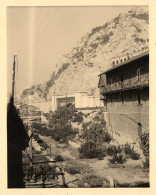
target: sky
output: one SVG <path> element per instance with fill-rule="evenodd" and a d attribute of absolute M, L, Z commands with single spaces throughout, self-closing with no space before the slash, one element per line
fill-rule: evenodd
<path fill-rule="evenodd" d="M 71 51 L 75 45 L 86 33 L 91 31 L 92 28 L 103 25 L 108 21 L 114 18 L 119 14 L 127 11 L 133 8 L 136 8 L 136 6 L 114 6 L 109 7 L 103 6 L 98 7 L 94 6 L 72 7 L 41 7 L 7 7 L 7 78 L 8 96 L 11 92 L 12 82 L 12 78 L 13 58 L 15 53 L 17 56 L 16 70 L 15 89 L 15 94 L 17 94 L 26 88 L 35 84 L 43 83 L 49 79 L 53 71 L 55 71 L 55 68 L 58 61 L 63 55 Z"/>

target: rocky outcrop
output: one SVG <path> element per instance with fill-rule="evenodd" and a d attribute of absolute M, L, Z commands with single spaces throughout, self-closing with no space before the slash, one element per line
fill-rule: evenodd
<path fill-rule="evenodd" d="M 112 65 L 112 61 L 119 57 L 127 55 L 131 55 L 137 52 L 142 52 L 148 49 L 149 39 L 149 14 L 147 10 L 139 9 L 134 9 L 127 12 L 119 15 L 111 21 L 109 21 L 102 26 L 94 27 L 91 32 L 82 37 L 78 44 L 73 48 L 71 52 L 64 55 L 57 64 L 55 72 L 53 72 L 49 80 L 43 84 L 37 85 L 23 91 L 21 96 L 23 101 L 27 102 L 30 101 L 49 101 L 54 93 L 58 95 L 73 94 L 77 91 L 85 91 L 98 97 L 99 92 L 97 87 L 98 85 L 98 74 L 104 71 Z"/>

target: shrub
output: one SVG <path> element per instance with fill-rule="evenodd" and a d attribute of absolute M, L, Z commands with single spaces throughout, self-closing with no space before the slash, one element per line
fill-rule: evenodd
<path fill-rule="evenodd" d="M 45 126 L 39 123 L 33 123 L 32 126 L 35 130 L 38 130 L 38 133 L 43 136 L 51 136 L 52 130 L 51 132 L 51 128 L 50 130 Z"/>
<path fill-rule="evenodd" d="M 80 174 L 81 173 L 81 169 L 78 167 L 67 166 L 65 169 L 66 172 L 73 175 L 74 174 Z"/>
<path fill-rule="evenodd" d="M 143 162 L 143 164 L 145 168 L 149 168 L 149 158 L 148 157 L 144 159 L 146 160 Z"/>
<path fill-rule="evenodd" d="M 123 154 L 114 154 L 112 158 L 109 159 L 109 163 L 110 162 L 113 164 L 117 163 L 122 164 L 126 162 L 126 156 Z"/>
<path fill-rule="evenodd" d="M 79 149 L 80 154 L 80 158 L 96 158 L 97 155 L 96 150 L 96 145 L 95 144 L 91 142 L 88 142 L 82 145 L 81 146 Z"/>
<path fill-rule="evenodd" d="M 97 156 L 98 160 L 103 160 L 104 158 L 104 157 L 103 153 L 98 153 Z"/>
<path fill-rule="evenodd" d="M 124 147 L 124 151 L 126 155 L 130 155 L 134 153 L 134 145 L 132 148 L 130 144 L 126 143 Z"/>
<path fill-rule="evenodd" d="M 83 122 L 82 129 L 82 133 L 81 137 L 87 141 L 85 142 L 91 142 L 95 144 L 97 145 L 95 146 L 101 147 L 104 142 L 110 142 L 112 140 L 112 136 L 110 134 L 107 130 L 105 126 L 105 122 L 102 121 L 104 120 L 101 120 L 97 122 L 90 121 L 92 122 L 84 123 Z"/>
<path fill-rule="evenodd" d="M 149 156 L 149 133 L 147 132 L 146 132 L 142 133 L 142 135 L 140 137 L 140 144 L 143 151 L 144 156 L 148 158 Z"/>
<path fill-rule="evenodd" d="M 78 187 L 86 187 L 84 185 L 86 182 L 89 186 L 90 187 L 94 188 L 97 187 L 102 187 L 103 185 L 103 178 L 100 177 L 95 175 L 88 175 L 84 177 L 78 182 Z"/>
<path fill-rule="evenodd" d="M 50 147 L 45 143 L 43 141 L 36 132 L 35 134 L 34 132 L 33 137 L 42 148 L 46 150 L 48 148 Z"/>
<path fill-rule="evenodd" d="M 134 151 L 131 155 L 131 159 L 135 160 L 139 160 L 140 158 L 140 154 L 139 154 L 135 152 Z"/>
<path fill-rule="evenodd" d="M 88 142 L 84 144 L 79 148 L 80 158 L 88 158 L 90 159 L 95 158 L 99 158 L 97 159 L 102 160 L 105 155 L 105 153 L 103 149 L 101 148 L 96 148 L 96 145 L 95 144 L 91 142 Z"/>
<path fill-rule="evenodd" d="M 122 152 L 122 148 L 119 144 L 119 146 L 113 145 L 111 145 L 107 147 L 106 150 L 107 155 L 112 156 L 115 154 L 118 154 Z"/>
<path fill-rule="evenodd" d="M 69 140 L 74 138 L 77 133 L 77 131 L 72 129 L 72 126 L 70 124 L 66 124 L 63 128 L 63 126 L 58 127 L 60 128 L 55 127 L 57 128 L 53 130 L 51 136 L 55 141 L 58 141 L 63 143 L 67 143 L 68 141 Z"/>
<path fill-rule="evenodd" d="M 83 113 L 81 112 L 77 112 L 79 113 L 74 113 L 73 117 L 72 122 L 75 122 L 82 123 L 83 119 Z"/>
<path fill-rule="evenodd" d="M 64 158 L 60 155 L 56 155 L 54 159 L 55 161 L 59 162 L 64 161 Z"/>

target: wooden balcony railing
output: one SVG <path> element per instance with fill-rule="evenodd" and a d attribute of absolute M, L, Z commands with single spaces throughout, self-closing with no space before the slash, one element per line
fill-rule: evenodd
<path fill-rule="evenodd" d="M 112 92 L 126 90 L 136 88 L 145 87 L 143 86 L 148 86 L 149 84 L 149 74 L 145 74 L 147 75 L 143 75 L 138 78 L 134 79 L 136 80 L 132 79 L 129 79 L 129 81 L 119 82 L 121 81 L 111 84 L 102 86 L 100 89 L 100 93 L 103 94 L 111 93 Z"/>

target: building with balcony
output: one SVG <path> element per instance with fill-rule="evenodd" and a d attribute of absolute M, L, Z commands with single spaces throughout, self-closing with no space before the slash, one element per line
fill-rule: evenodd
<path fill-rule="evenodd" d="M 118 132 L 123 133 L 127 136 L 133 138 L 137 138 L 140 131 L 149 130 L 149 52 L 147 51 L 140 54 L 136 54 L 132 56 L 128 56 L 124 58 L 121 58 L 116 61 L 113 61 L 111 68 L 99 75 L 99 83 L 98 87 L 100 88 L 100 98 L 103 102 L 106 110 L 105 114 L 105 118 L 108 125 L 110 125 L 112 130 Z"/>

